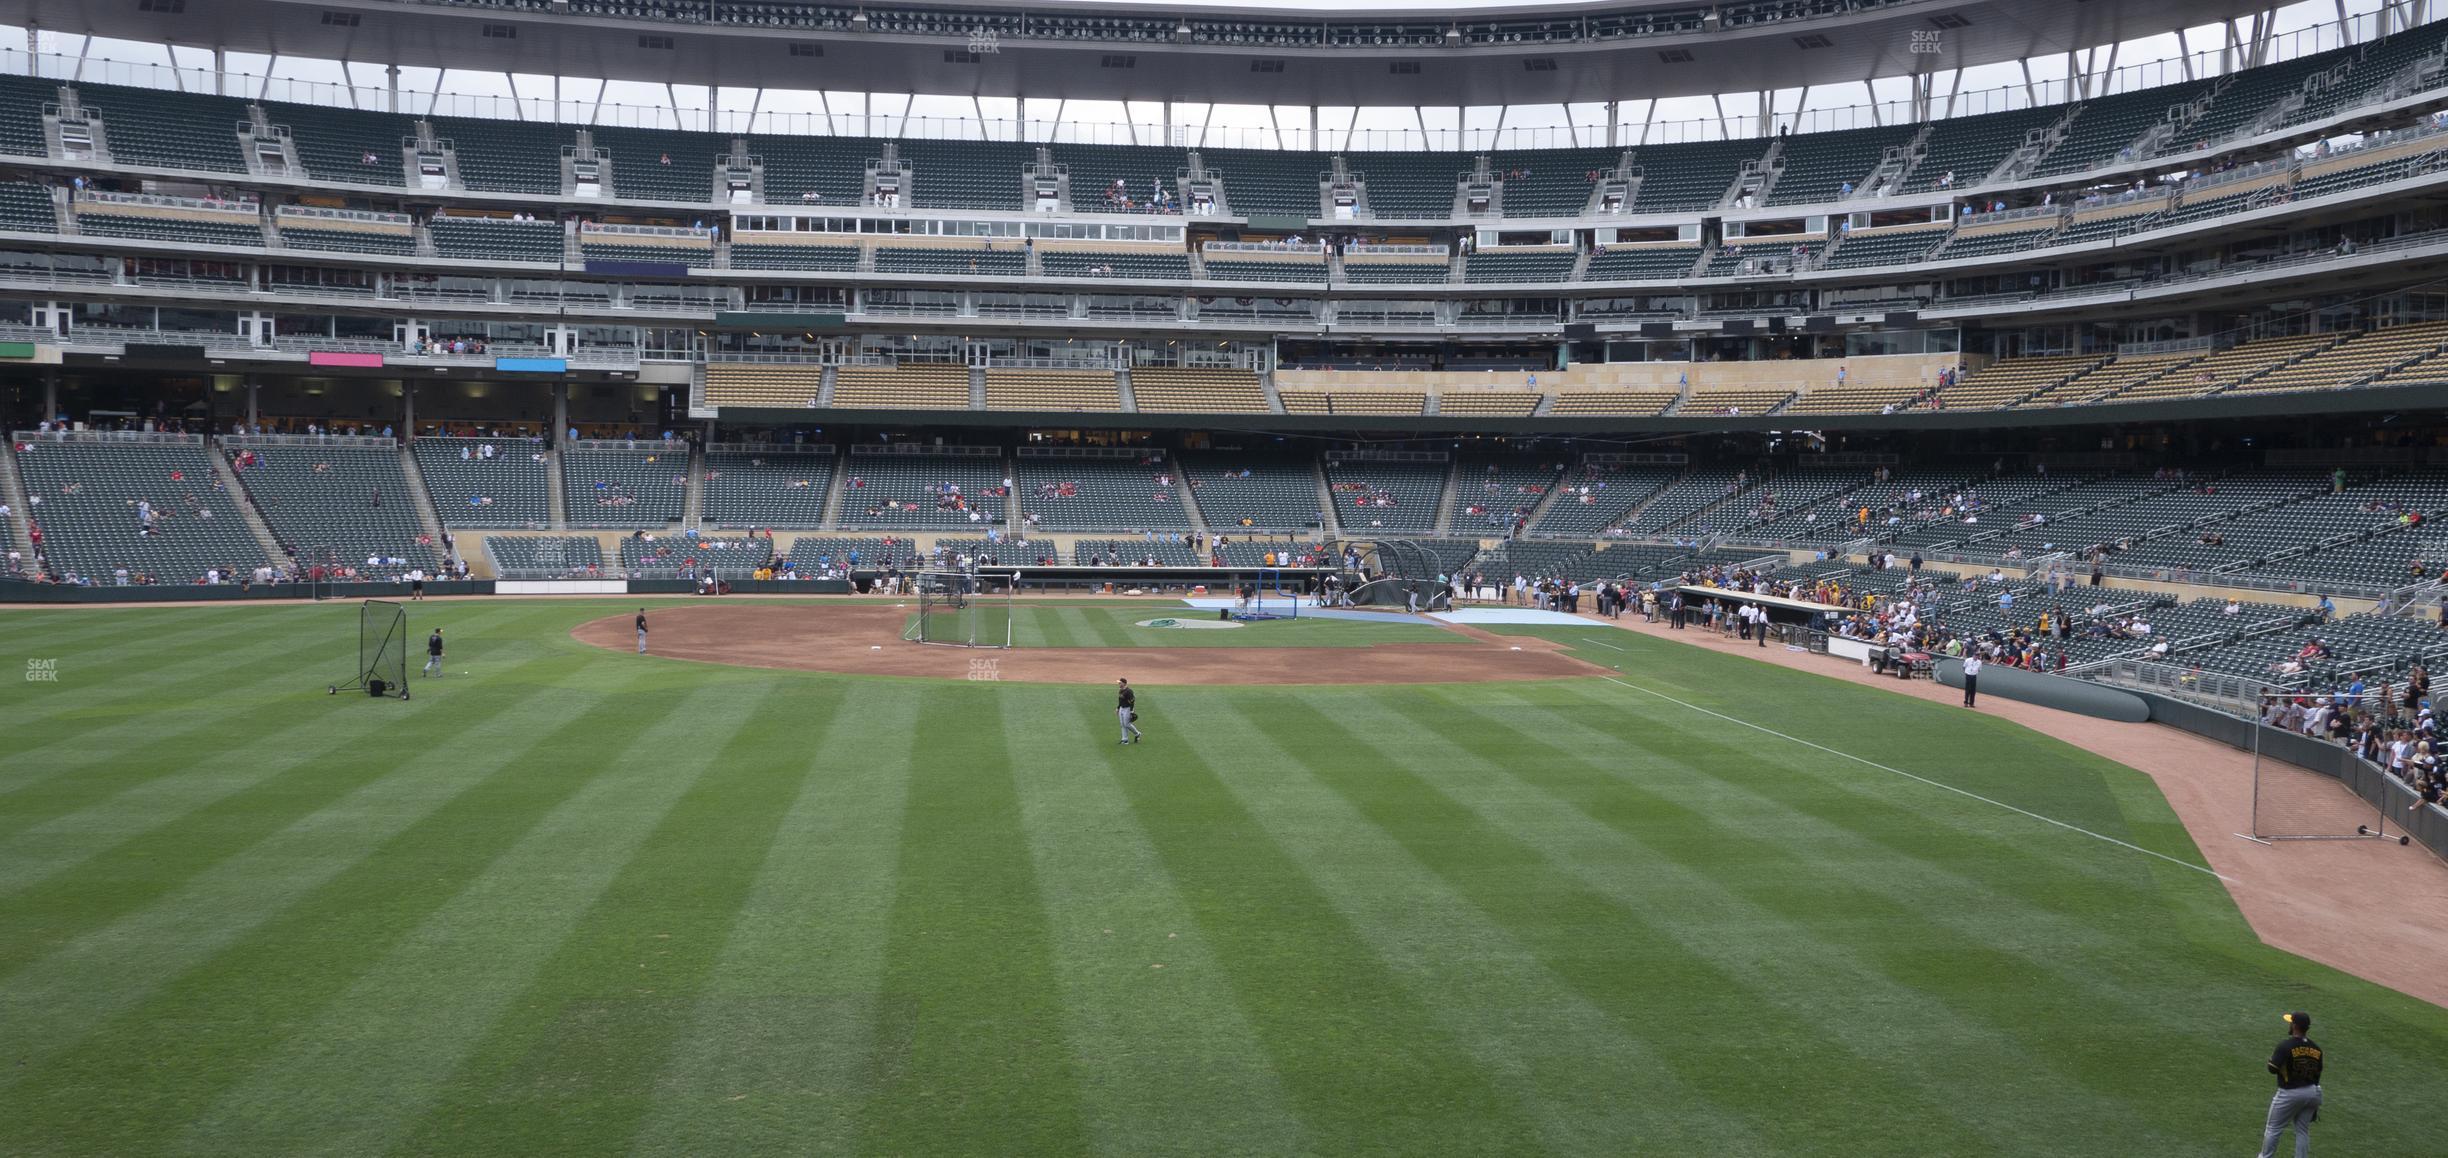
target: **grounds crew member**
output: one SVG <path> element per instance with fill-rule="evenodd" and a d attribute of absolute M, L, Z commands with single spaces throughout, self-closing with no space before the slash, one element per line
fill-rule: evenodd
<path fill-rule="evenodd" d="M 2312 1023 L 2309 1013 L 2298 1011 L 2283 1015 L 2291 1033 L 2277 1044 L 2266 1066 L 2276 1077 L 2278 1086 L 2268 1114 L 2260 1158 L 2274 1158 L 2281 1136 L 2291 1126 L 2295 1134 L 2295 1158 L 2309 1158 L 2310 1126 L 2316 1121 L 2322 1101 L 2323 1050 L 2307 1036 Z"/>

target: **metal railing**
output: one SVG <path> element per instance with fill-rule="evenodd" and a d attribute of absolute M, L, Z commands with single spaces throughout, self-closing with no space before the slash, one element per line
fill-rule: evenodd
<path fill-rule="evenodd" d="M 203 435 L 147 431 L 55 430 L 46 432 L 27 430 L 11 432 L 12 441 L 20 443 L 94 443 L 203 446 Z"/>

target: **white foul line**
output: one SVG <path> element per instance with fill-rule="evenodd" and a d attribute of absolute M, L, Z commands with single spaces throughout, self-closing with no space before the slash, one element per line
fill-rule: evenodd
<path fill-rule="evenodd" d="M 1612 677 L 1599 677 L 1606 681 L 1645 693 L 1700 713 L 1746 727 L 1816 750 L 1853 761 L 1879 770 L 1988 804 L 2064 829 L 2137 852 L 2226 881 L 2231 880 L 2205 866 L 2195 864 L 1963 789 L 1771 729 L 1762 725 L 1701 707 L 1647 687 Z"/>

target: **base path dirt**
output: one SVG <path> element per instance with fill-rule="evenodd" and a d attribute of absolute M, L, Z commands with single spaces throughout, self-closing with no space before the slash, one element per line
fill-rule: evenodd
<path fill-rule="evenodd" d="M 2266 846 L 2234 835 L 2249 830 L 2252 771 L 2250 754 L 2164 724 L 2111 722 L 1986 695 L 1977 708 L 2141 771 L 2156 783 L 2255 931 L 2266 943 L 2435 1004 L 2448 1006 L 2448 867 L 2422 847 L 2373 840 L 2291 841 Z M 1695 627 L 1679 631 L 1629 618 L 1591 619 L 1592 627 L 1620 628 L 1929 700 L 1960 705 L 1962 691 L 1930 681 L 1876 676 L 1852 661 L 1744 642 Z M 2284 765 L 2265 766 L 2264 792 L 2272 791 L 2271 767 L 2300 817 L 2317 807 L 2343 833 L 2378 811 L 2330 777 Z"/>
<path fill-rule="evenodd" d="M 656 656 L 764 668 L 955 679 L 973 678 L 974 661 L 992 661 L 996 680 L 1047 683 L 1110 683 L 1119 676 L 1145 685 L 1404 684 L 1534 680 L 1611 675 L 1610 670 L 1576 659 L 1547 641 L 1457 632 L 1455 643 L 1408 643 L 1326 648 L 1196 647 L 978 649 L 910 643 L 900 638 L 909 613 L 905 608 L 879 604 L 807 605 L 726 603 L 654 610 L 650 615 L 650 649 Z M 581 642 L 617 650 L 635 648 L 633 618 L 620 615 L 583 623 L 571 633 Z"/>

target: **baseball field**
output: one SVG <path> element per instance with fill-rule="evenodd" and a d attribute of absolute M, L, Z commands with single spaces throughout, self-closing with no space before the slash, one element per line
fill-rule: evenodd
<path fill-rule="evenodd" d="M 0 611 L 0 1154 L 964 1154 L 2221 1155 L 2257 1145 L 2281 1011 L 2314 1009 L 2330 1060 L 2320 1153 L 2400 1156 L 2448 1153 L 2448 1012 L 2261 944 L 2147 777 L 2007 721 L 1623 631 L 1557 627 L 1468 639 L 1436 628 L 1301 620 L 1222 630 L 1140 628 L 1159 605 L 1023 607 L 1013 626 L 1024 647 L 963 679 L 868 673 L 840 656 L 895 656 L 904 610 L 881 604 L 765 602 L 740 649 L 781 651 L 770 625 L 803 620 L 823 672 L 721 663 L 723 621 L 696 622 L 697 657 L 630 655 L 627 602 L 482 600 L 408 605 L 413 638 L 446 628 L 446 670 L 404 702 L 326 695 L 357 649 L 356 605 Z M 1117 744 L 1113 677 L 1141 685 L 1142 745 Z M 659 604 L 656 639 L 688 637 L 701 607 Z M 1284 673 L 1270 683 L 1205 679 L 1219 663 Z"/>

